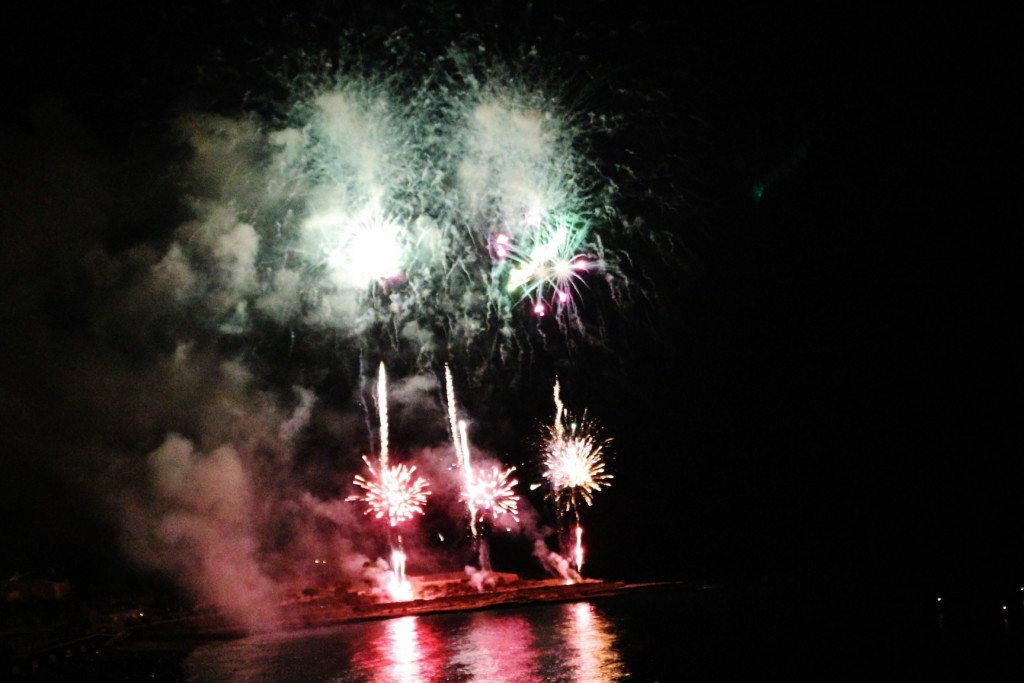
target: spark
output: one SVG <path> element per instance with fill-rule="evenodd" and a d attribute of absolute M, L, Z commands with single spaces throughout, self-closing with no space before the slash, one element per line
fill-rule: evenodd
<path fill-rule="evenodd" d="M 596 424 L 587 419 L 585 412 L 581 419 L 565 422 L 568 416 L 560 397 L 560 384 L 556 381 L 554 395 L 556 406 L 556 417 L 544 445 L 544 476 L 550 484 L 553 495 L 562 501 L 566 511 L 576 509 L 578 499 L 582 499 L 588 506 L 592 505 L 594 493 L 609 485 L 613 475 L 605 471 L 603 452 L 610 440 L 599 438 Z"/>
<path fill-rule="evenodd" d="M 405 231 L 399 224 L 387 218 L 380 211 L 363 211 L 364 215 L 353 218 L 340 213 L 334 212 L 313 218 L 307 223 L 306 230 L 318 230 L 326 233 L 323 249 L 326 253 L 326 262 L 331 280 L 340 285 L 363 287 L 372 282 L 393 279 L 401 275 L 403 254 L 401 238 Z"/>
<path fill-rule="evenodd" d="M 578 298 L 584 273 L 597 268 L 597 263 L 578 251 L 586 241 L 589 230 L 585 224 L 562 219 L 550 224 L 544 224 L 531 235 L 529 245 L 524 248 L 517 247 L 507 240 L 503 244 L 504 258 L 513 264 L 508 271 L 507 291 L 534 302 L 533 309 L 535 314 L 543 316 L 547 309 L 542 302 L 549 301 L 555 304 L 556 312 L 574 309 L 574 295 Z"/>
<path fill-rule="evenodd" d="M 509 478 L 515 470 L 514 467 L 503 470 L 493 465 L 490 469 L 479 468 L 467 496 L 471 508 L 481 519 L 487 516 L 494 520 L 506 514 L 518 521 L 518 504 L 519 498 L 514 491 L 514 486 L 518 484 L 517 480 Z"/>
<path fill-rule="evenodd" d="M 378 519 L 386 519 L 391 528 L 422 513 L 430 492 L 428 482 L 415 474 L 416 467 L 403 464 L 390 466 L 382 463 L 376 469 L 367 455 L 363 457 L 371 477 L 356 475 L 352 483 L 363 489 L 365 493 L 352 495 L 346 499 L 350 501 L 364 501 L 367 505 L 366 514 L 371 515 Z"/>
<path fill-rule="evenodd" d="M 490 242 L 490 247 L 492 255 L 496 260 L 502 261 L 509 258 L 512 254 L 512 250 L 511 237 L 506 233 L 499 233 L 494 236 Z"/>

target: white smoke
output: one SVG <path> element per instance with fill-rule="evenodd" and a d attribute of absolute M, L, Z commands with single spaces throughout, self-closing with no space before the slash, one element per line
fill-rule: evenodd
<path fill-rule="evenodd" d="M 580 576 L 573 567 L 569 560 L 548 548 L 543 539 L 538 539 L 534 541 L 534 555 L 540 562 L 543 567 L 552 574 L 560 577 L 569 581 L 578 581 Z"/>

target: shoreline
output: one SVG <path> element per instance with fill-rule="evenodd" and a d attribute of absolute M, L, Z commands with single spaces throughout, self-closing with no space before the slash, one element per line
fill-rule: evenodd
<path fill-rule="evenodd" d="M 152 646 L 158 643 L 193 646 L 207 640 L 236 639 L 259 633 L 283 632 L 402 617 L 497 609 L 547 603 L 569 602 L 612 597 L 643 591 L 695 588 L 693 584 L 681 581 L 666 581 L 635 583 L 588 579 L 570 584 L 551 581 L 524 581 L 515 586 L 477 593 L 447 596 L 399 602 L 385 602 L 362 606 L 347 605 L 337 598 L 288 605 L 282 609 L 281 621 L 272 628 L 256 631 L 239 628 L 220 615 L 193 617 L 181 621 L 157 623 L 134 628 L 121 642 L 122 647 L 138 646 L 144 643 Z"/>

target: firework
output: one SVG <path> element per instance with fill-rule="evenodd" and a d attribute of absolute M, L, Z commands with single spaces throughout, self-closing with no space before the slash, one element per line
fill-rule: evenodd
<path fill-rule="evenodd" d="M 381 464 L 376 469 L 369 458 L 363 457 L 370 474 L 369 478 L 357 474 L 353 483 L 364 490 L 364 493 L 351 496 L 346 500 L 353 501 L 364 501 L 367 505 L 366 513 L 378 519 L 386 519 L 391 528 L 421 513 L 430 493 L 427 482 L 421 477 L 415 475 L 415 466 Z"/>
<path fill-rule="evenodd" d="M 506 514 L 518 522 L 518 497 L 514 492 L 514 487 L 519 481 L 510 478 L 515 468 L 502 469 L 497 466 L 474 469 L 471 462 L 466 421 L 457 419 L 457 412 L 454 385 L 450 369 L 446 364 L 445 373 L 448 417 L 458 466 L 462 473 L 463 485 L 462 497 L 467 507 L 471 535 L 479 552 L 480 564 L 483 569 L 489 569 L 487 540 L 478 527 L 485 519 L 496 520 Z"/>
<path fill-rule="evenodd" d="M 382 361 L 379 366 L 377 393 L 377 399 L 380 424 L 380 455 L 378 467 L 374 467 L 370 459 L 364 455 L 363 459 L 370 474 L 369 478 L 357 474 L 353 483 L 364 490 L 363 494 L 349 496 L 348 501 L 362 501 L 367 503 L 367 514 L 371 514 L 377 519 L 386 518 L 391 528 L 422 512 L 429 493 L 428 484 L 423 478 L 415 475 L 416 466 L 389 465 L 389 436 L 386 368 Z"/>
<path fill-rule="evenodd" d="M 592 140 L 612 132 L 614 116 L 577 107 L 587 101 L 541 70 L 501 62 L 480 49 L 455 43 L 444 53 L 421 63 L 410 51 L 400 64 L 372 63 L 355 52 L 307 61 L 294 55 L 279 99 L 253 92 L 258 111 L 189 114 L 179 124 L 192 155 L 189 168 L 197 173 L 189 226 L 169 248 L 163 265 L 172 273 L 215 265 L 204 302 L 231 307 L 203 317 L 223 330 L 225 315 L 233 315 L 231 330 L 250 330 L 265 322 L 290 332 L 286 338 L 313 349 L 325 330 L 340 335 L 340 349 L 401 353 L 414 334 L 419 349 L 438 349 L 475 363 L 483 349 L 494 349 L 511 368 L 536 341 L 534 325 L 522 325 L 530 310 L 591 336 L 579 318 L 581 296 L 618 296 L 638 280 L 624 277 L 624 241 L 630 224 L 617 208 L 620 189 L 611 168 L 588 156 Z"/>
<path fill-rule="evenodd" d="M 559 500 L 566 511 L 575 510 L 580 499 L 591 506 L 594 493 L 609 485 L 613 476 L 605 471 L 603 452 L 609 440 L 602 440 L 597 436 L 596 425 L 584 415 L 583 419 L 552 427 L 544 448 L 544 476 L 548 481 L 555 498 Z"/>
<path fill-rule="evenodd" d="M 554 422 L 548 429 L 548 435 L 544 443 L 544 476 L 547 480 L 560 517 L 562 512 L 571 512 L 575 519 L 575 540 L 572 551 L 577 573 L 581 571 L 584 554 L 582 542 L 583 529 L 580 523 L 579 501 L 592 505 L 594 493 L 609 485 L 613 475 L 606 472 L 602 453 L 609 440 L 600 438 L 595 424 L 587 419 L 585 412 L 581 419 L 575 421 L 566 410 L 560 396 L 560 383 L 556 380 L 554 387 L 554 400 L 556 411 Z M 562 550 L 569 550 L 566 543 Z"/>
<path fill-rule="evenodd" d="M 401 239 L 405 231 L 398 223 L 384 216 L 380 209 L 365 209 L 353 217 L 340 212 L 329 212 L 312 217 L 304 228 L 310 232 L 322 233 L 320 251 L 326 267 L 329 280 L 334 286 L 362 288 L 373 282 L 394 279 L 400 275 L 404 256 Z"/>
<path fill-rule="evenodd" d="M 533 301 L 533 312 L 543 316 L 551 305 L 557 312 L 573 310 L 575 299 L 580 295 L 580 285 L 586 272 L 597 268 L 597 262 L 578 251 L 586 240 L 588 231 L 585 225 L 575 225 L 563 218 L 552 225 L 543 225 L 530 236 L 531 242 L 527 248 L 517 249 L 508 239 L 501 245 L 504 258 L 513 264 L 508 271 L 507 291 L 518 296 L 520 300 L 527 299 Z"/>
<path fill-rule="evenodd" d="M 493 465 L 489 470 L 484 468 L 478 469 L 467 497 L 471 508 L 481 519 L 487 516 L 494 520 L 503 515 L 508 515 L 517 520 L 519 498 L 514 492 L 514 487 L 519 481 L 510 478 L 511 474 L 515 471 L 514 467 L 503 470 Z"/>

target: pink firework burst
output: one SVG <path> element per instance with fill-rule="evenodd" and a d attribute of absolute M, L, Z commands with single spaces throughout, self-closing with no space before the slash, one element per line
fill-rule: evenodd
<path fill-rule="evenodd" d="M 355 476 L 353 483 L 364 490 L 363 494 L 350 496 L 347 500 L 367 502 L 366 514 L 371 514 L 377 519 L 386 518 L 392 527 L 411 518 L 417 514 L 422 514 L 423 508 L 430 493 L 426 480 L 415 475 L 416 466 L 396 465 L 382 465 L 378 471 L 367 457 L 362 456 L 372 477 Z"/>
<path fill-rule="evenodd" d="M 517 519 L 519 497 L 514 493 L 514 487 L 519 481 L 510 478 L 511 474 L 515 471 L 514 467 L 502 471 L 496 465 L 488 469 L 484 468 L 478 469 L 471 485 L 468 495 L 470 506 L 482 518 L 488 515 L 493 521 L 504 514 L 509 514 L 513 519 Z"/>

